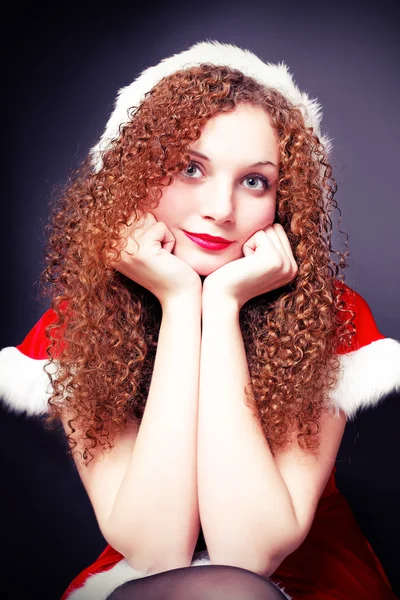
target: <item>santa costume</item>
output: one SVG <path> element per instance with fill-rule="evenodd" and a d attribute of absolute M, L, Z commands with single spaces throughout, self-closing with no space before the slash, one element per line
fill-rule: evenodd
<path fill-rule="evenodd" d="M 358 525 L 346 500 L 335 485 L 335 466 L 326 487 L 319 501 L 312 527 L 303 543 L 281 563 L 270 579 L 288 598 L 310 600 L 356 599 L 361 600 L 396 600 L 380 562 Z M 299 90 L 285 65 L 266 64 L 250 52 L 231 45 L 208 41 L 202 42 L 147 69 L 132 83 L 119 91 L 115 107 L 99 142 L 91 151 L 93 169 L 98 172 L 102 167 L 102 157 L 118 134 L 120 127 L 128 122 L 128 108 L 139 105 L 145 94 L 164 77 L 176 71 L 205 63 L 223 65 L 240 70 L 265 85 L 278 90 L 302 111 L 306 124 L 312 127 L 328 151 L 331 142 L 320 133 L 321 108 L 318 103 Z M 350 346 L 338 348 L 341 363 L 339 380 L 330 400 L 332 411 L 342 410 L 349 420 L 354 419 L 359 410 L 377 406 L 389 393 L 400 389 L 400 342 L 384 337 L 378 330 L 368 305 L 362 297 L 345 285 L 337 282 L 345 290 L 342 298 L 347 309 L 355 312 L 355 333 Z M 48 409 L 48 400 L 51 394 L 49 379 L 44 367 L 48 361 L 46 350 L 50 344 L 45 332 L 47 325 L 55 322 L 56 314 L 49 308 L 20 345 L 3 349 L 0 353 L 0 395 L 4 404 L 9 410 L 28 415 L 44 415 Z M 149 574 L 135 570 L 121 554 L 108 545 L 99 557 L 75 578 L 63 595 L 62 600 L 106 600 L 107 596 L 122 583 Z M 210 564 L 206 547 L 200 543 L 200 536 L 191 566 Z"/>

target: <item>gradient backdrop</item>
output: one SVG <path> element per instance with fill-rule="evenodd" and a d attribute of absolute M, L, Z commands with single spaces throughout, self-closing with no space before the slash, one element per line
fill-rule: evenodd
<path fill-rule="evenodd" d="M 241 4 L 206 0 L 198 2 L 147 3 L 143 6 L 118 2 L 82 6 L 36 3 L 29 8 L 13 5 L 3 27 L 3 144 L 1 267 L 2 295 L 1 346 L 17 345 L 47 307 L 36 300 L 48 203 L 53 186 L 64 182 L 68 170 L 77 166 L 100 135 L 111 112 L 117 89 L 130 83 L 139 72 L 163 58 L 207 37 L 249 48 L 268 62 L 286 61 L 300 86 L 324 106 L 323 130 L 333 138 L 332 163 L 339 190 L 336 196 L 342 211 L 341 229 L 348 233 L 351 258 L 346 281 L 368 300 L 382 334 L 400 339 L 400 290 L 398 236 L 400 201 L 398 192 L 400 127 L 398 117 L 399 79 L 399 11 L 388 1 L 360 7 L 352 3 L 275 2 L 248 0 Z M 43 431 L 40 421 L 6 414 L 1 410 L 0 430 L 3 484 L 2 532 L 8 559 L 3 581 L 14 586 L 14 598 L 58 598 L 74 575 L 98 556 L 104 544 L 85 493 L 72 464 L 66 459 L 61 439 Z M 399 419 L 399 396 L 391 396 L 374 411 L 364 413 L 347 426 L 338 461 L 338 483 L 385 566 L 397 594 L 400 589 L 399 557 L 400 547 L 397 435 Z M 335 236 L 336 248 L 343 248 L 344 236 Z"/>

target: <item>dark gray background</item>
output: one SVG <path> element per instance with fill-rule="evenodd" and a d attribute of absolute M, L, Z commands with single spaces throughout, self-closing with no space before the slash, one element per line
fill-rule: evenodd
<path fill-rule="evenodd" d="M 168 10 L 163 5 L 135 12 L 134 5 L 110 4 L 110 10 L 66 8 L 63 14 L 53 4 L 21 13 L 8 30 L 8 42 L 3 52 L 8 73 L 3 98 L 6 102 L 3 127 L 4 166 L 2 204 L 7 216 L 3 220 L 2 280 L 6 303 L 5 318 L 1 328 L 1 346 L 18 343 L 43 310 L 33 302 L 41 269 L 43 230 L 47 217 L 47 203 L 54 185 L 64 180 L 69 169 L 75 167 L 98 138 L 112 109 L 117 89 L 130 83 L 139 71 L 199 40 L 210 38 L 247 47 L 267 61 L 287 63 L 300 86 L 319 99 L 324 108 L 323 128 L 333 137 L 334 151 L 332 161 L 340 189 L 336 196 L 343 214 L 342 227 L 350 236 L 351 268 L 347 270 L 347 280 L 370 304 L 382 334 L 400 339 L 400 319 L 397 307 L 400 296 L 399 257 L 397 238 L 400 209 L 398 183 L 400 126 L 398 117 L 399 69 L 398 13 L 388 3 L 380 2 L 375 7 L 365 4 L 361 11 L 351 4 L 323 6 L 308 2 L 266 2 L 251 0 L 241 9 L 228 3 L 207 1 L 192 3 L 173 3 Z"/>
<path fill-rule="evenodd" d="M 64 181 L 69 169 L 77 166 L 100 135 L 111 112 L 117 89 L 130 83 L 140 70 L 207 37 L 249 48 L 268 62 L 286 61 L 300 87 L 319 99 L 324 108 L 323 130 L 332 136 L 334 147 L 332 162 L 339 189 L 336 196 L 342 211 L 341 228 L 349 234 L 352 267 L 347 270 L 347 282 L 368 300 L 382 334 L 400 340 L 398 224 L 400 220 L 398 172 L 399 27 L 398 11 L 389 2 L 358 6 L 354 3 L 278 2 L 247 1 L 241 6 L 209 1 L 192 3 L 175 2 L 138 8 L 134 3 L 86 4 L 82 6 L 37 3 L 29 8 L 15 5 L 3 28 L 2 55 L 5 72 L 3 93 L 1 282 L 3 286 L 0 346 L 19 344 L 46 307 L 35 300 L 42 259 L 43 229 L 47 219 L 47 206 L 53 186 Z M 5 581 L 13 582 L 15 598 L 32 597 L 57 599 L 74 575 L 95 559 L 105 545 L 77 474 L 65 455 L 62 441 L 43 431 L 40 421 L 7 414 L 1 410 L 0 434 L 3 477 L 5 484 L 2 532 L 8 558 Z M 383 562 L 397 593 L 400 589 L 398 558 L 400 551 L 398 472 L 395 438 L 398 434 L 399 396 L 391 396 L 375 410 L 365 412 L 347 426 L 338 461 L 338 485 L 349 500 L 358 519 Z M 336 246 L 342 248 L 343 237 L 338 235 Z"/>

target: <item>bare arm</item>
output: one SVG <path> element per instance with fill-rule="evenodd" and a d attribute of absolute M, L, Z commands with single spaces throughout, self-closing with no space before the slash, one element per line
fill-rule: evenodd
<path fill-rule="evenodd" d="M 239 322 L 237 305 L 219 296 L 206 296 L 203 302 L 203 330 L 201 348 L 198 442 L 198 477 L 200 516 L 206 542 L 212 563 L 226 564 L 246 568 L 268 577 L 278 565 L 276 557 L 295 550 L 298 527 L 291 497 L 260 427 L 253 416 L 253 410 L 244 404 L 244 389 L 249 380 L 248 367 Z"/>
<path fill-rule="evenodd" d="M 129 419 L 124 429 L 116 438 L 112 450 L 102 456 L 99 449 L 95 449 L 94 458 L 87 467 L 82 463 L 78 452 L 74 451 L 73 456 L 84 486 L 90 499 L 102 534 L 110 545 L 123 554 L 134 568 L 152 573 L 190 565 L 200 527 L 198 510 L 196 457 L 200 328 L 200 295 L 189 294 L 177 298 L 164 307 L 152 380 L 141 424 Z M 68 420 L 71 416 L 65 410 L 62 419 L 65 430 L 69 432 Z"/>
<path fill-rule="evenodd" d="M 203 330 L 201 348 L 198 443 L 198 476 L 200 517 L 211 560 L 249 569 L 265 576 L 272 574 L 286 556 L 295 550 L 306 537 L 311 526 L 319 499 L 331 474 L 346 422 L 344 412 L 338 420 L 326 410 L 321 416 L 320 431 L 321 446 L 317 456 L 306 454 L 297 445 L 297 431 L 293 431 L 289 446 L 273 456 L 258 420 L 258 414 L 253 396 L 246 407 L 244 391 L 250 381 L 245 350 L 239 323 L 239 310 L 248 299 L 280 287 L 297 276 L 297 268 L 288 239 L 281 225 L 275 224 L 257 232 L 243 245 L 244 257 L 213 272 L 205 281 L 203 287 Z"/>
<path fill-rule="evenodd" d="M 154 367 L 148 396 L 140 427 L 131 420 L 117 439 L 113 449 L 100 460 L 93 460 L 87 468 L 77 462 L 77 466 L 95 512 L 101 530 L 107 542 L 122 554 L 134 568 L 142 571 L 157 572 L 189 565 L 192 557 L 200 527 L 197 494 L 197 425 L 201 314 L 201 281 L 198 275 L 190 266 L 171 254 L 175 241 L 173 236 L 164 223 L 156 221 L 155 216 L 148 212 L 139 223 L 133 220 L 121 230 L 121 241 L 126 241 L 117 262 L 111 262 L 112 266 L 153 293 L 159 299 L 162 309 L 162 318 Z"/>
<path fill-rule="evenodd" d="M 197 494 L 197 466 L 196 462 L 199 361 L 200 356 L 201 296 L 189 294 L 172 299 L 164 307 L 153 374 L 145 410 L 137 437 L 136 442 L 103 532 L 108 542 L 125 556 L 135 569 L 157 572 L 190 564 L 200 527 Z"/>

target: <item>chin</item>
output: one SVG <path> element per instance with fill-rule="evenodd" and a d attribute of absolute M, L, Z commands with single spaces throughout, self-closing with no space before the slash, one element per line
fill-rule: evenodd
<path fill-rule="evenodd" d="M 192 266 L 193 270 L 195 270 L 199 276 L 205 277 L 209 275 L 213 272 L 219 268 L 219 266 L 214 268 L 210 267 L 202 266 L 204 267 L 197 267 L 193 265 L 189 265 Z"/>
<path fill-rule="evenodd" d="M 205 277 L 209 275 L 223 266 L 229 262 L 231 262 L 227 260 L 223 261 L 218 261 L 214 259 L 208 262 L 196 260 L 186 260 L 185 262 L 190 265 L 193 270 L 195 270 L 198 275 Z"/>
<path fill-rule="evenodd" d="M 172 253 L 187 264 L 200 276 L 206 277 L 216 270 L 218 269 L 228 262 L 231 262 L 228 260 L 224 260 L 220 257 L 211 255 L 209 256 L 199 256 L 198 252 L 194 253 L 185 251 L 180 248 L 176 248 Z"/>

